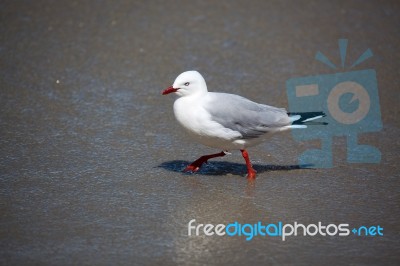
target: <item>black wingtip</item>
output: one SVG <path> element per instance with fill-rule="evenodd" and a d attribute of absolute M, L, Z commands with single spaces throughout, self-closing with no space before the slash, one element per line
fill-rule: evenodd
<path fill-rule="evenodd" d="M 312 120 L 312 118 L 314 118 L 319 117 L 316 119 L 319 119 L 323 117 L 327 117 L 325 113 L 321 111 L 322 112 L 292 112 L 286 113 L 290 116 L 300 115 L 300 118 L 292 123 L 292 125 L 326 125 L 329 123 L 325 122 L 316 122 Z M 307 121 L 305 120 L 310 120 L 311 119 L 311 121 Z"/>
<path fill-rule="evenodd" d="M 326 117 L 326 115 L 325 113 L 321 111 L 322 112 L 289 112 L 287 113 L 289 116 L 300 115 L 302 120 L 308 119 L 313 117 L 320 116 Z"/>

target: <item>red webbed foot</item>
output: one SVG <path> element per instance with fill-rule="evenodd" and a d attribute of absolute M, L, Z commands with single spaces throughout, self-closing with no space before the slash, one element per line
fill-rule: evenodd
<path fill-rule="evenodd" d="M 186 167 L 183 171 L 185 172 L 189 172 L 189 171 L 193 172 L 197 172 L 203 164 L 203 163 L 207 163 L 207 160 L 209 159 L 205 159 L 203 155 L 202 157 L 201 157 Z"/>
<path fill-rule="evenodd" d="M 257 171 L 252 168 L 249 170 L 248 169 L 247 179 L 255 179 L 256 177 L 256 175 Z"/>

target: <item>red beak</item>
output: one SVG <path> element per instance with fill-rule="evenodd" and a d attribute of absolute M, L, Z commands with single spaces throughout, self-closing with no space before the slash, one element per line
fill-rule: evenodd
<path fill-rule="evenodd" d="M 172 93 L 178 91 L 179 88 L 174 88 L 171 86 L 169 87 L 162 92 L 162 95 L 164 95 Z"/>

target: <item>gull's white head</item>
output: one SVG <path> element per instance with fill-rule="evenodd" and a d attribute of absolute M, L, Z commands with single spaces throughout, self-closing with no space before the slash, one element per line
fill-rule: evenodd
<path fill-rule="evenodd" d="M 169 87 L 162 92 L 163 95 L 174 93 L 179 96 L 186 96 L 190 95 L 203 94 L 207 92 L 207 88 L 206 83 L 204 79 L 200 73 L 196 71 L 187 71 L 180 74 L 175 80 L 172 86 Z"/>

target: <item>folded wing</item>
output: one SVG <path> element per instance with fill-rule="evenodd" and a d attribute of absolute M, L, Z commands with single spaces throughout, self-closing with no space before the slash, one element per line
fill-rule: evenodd
<path fill-rule="evenodd" d="M 204 105 L 205 110 L 211 115 L 211 119 L 226 128 L 239 132 L 242 136 L 243 139 L 257 138 L 271 131 L 275 131 L 280 128 L 291 124 L 291 121 L 284 108 L 278 108 L 262 104 L 259 104 L 237 95 L 222 93 L 209 93 Z"/>

